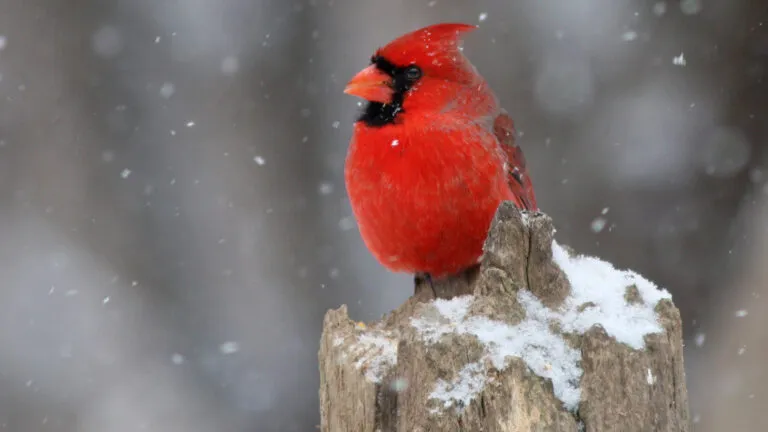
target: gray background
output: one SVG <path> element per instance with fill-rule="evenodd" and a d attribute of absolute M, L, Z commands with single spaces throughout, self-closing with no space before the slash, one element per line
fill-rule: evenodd
<path fill-rule="evenodd" d="M 758 419 L 768 401 L 766 390 L 768 258 L 768 6 L 762 1 L 522 0 L 518 1 L 400 0 L 0 0 L 0 429 L 18 432 L 186 431 L 310 431 L 318 424 L 316 355 L 323 311 L 347 302 L 355 319 L 372 320 L 402 302 L 410 293 L 411 276 L 388 274 L 363 248 L 342 185 L 343 162 L 358 101 L 341 93 L 346 80 L 365 65 L 376 47 L 407 31 L 442 20 L 480 23 L 482 28 L 467 37 L 465 50 L 516 120 L 542 209 L 555 218 L 558 241 L 638 271 L 672 291 L 684 317 L 689 388 L 698 431 L 762 430 Z M 686 66 L 673 62 L 683 52 Z"/>

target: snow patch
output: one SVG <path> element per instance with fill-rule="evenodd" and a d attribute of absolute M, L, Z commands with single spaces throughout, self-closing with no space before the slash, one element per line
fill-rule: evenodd
<path fill-rule="evenodd" d="M 523 225 L 527 227 L 530 226 L 530 219 L 531 214 L 527 211 L 522 211 L 520 212 L 521 218 L 521 222 L 522 220 Z"/>
<path fill-rule="evenodd" d="M 582 372 L 578 365 L 580 357 L 578 352 L 566 344 L 564 339 L 550 330 L 545 307 L 528 291 L 519 291 L 518 300 L 528 296 L 525 300 L 531 307 L 525 320 L 515 326 L 481 317 L 465 317 L 474 297 L 465 296 L 447 300 L 438 300 L 433 303 L 440 315 L 437 320 L 426 317 L 413 319 L 412 324 L 424 337 L 428 343 L 436 343 L 443 335 L 453 333 L 474 335 L 486 348 L 484 355 L 479 361 L 466 366 L 452 384 L 441 381 L 429 397 L 438 400 L 444 407 L 457 406 L 463 408 L 481 392 L 487 380 L 486 362 L 490 361 L 494 368 L 502 370 L 506 367 L 508 357 L 519 357 L 538 375 L 552 380 L 556 396 L 570 409 L 575 409 L 580 398 L 579 381 Z"/>
<path fill-rule="evenodd" d="M 355 367 L 360 370 L 364 370 L 364 375 L 369 382 L 380 383 L 386 374 L 397 362 L 397 344 L 395 340 L 382 332 L 377 333 L 365 333 L 360 335 L 355 343 L 349 346 L 346 352 L 346 355 L 356 358 Z M 334 346 L 338 346 L 342 344 L 342 340 L 338 339 L 334 341 Z"/>
<path fill-rule="evenodd" d="M 662 331 L 654 310 L 660 300 L 671 297 L 669 293 L 632 271 L 615 269 L 611 264 L 593 257 L 582 256 L 572 257 L 558 244 L 553 241 L 554 262 L 564 271 L 572 286 L 572 291 L 560 309 L 552 310 L 544 306 L 530 291 L 520 289 L 516 298 L 526 311 L 526 318 L 515 326 L 483 317 L 467 316 L 474 299 L 471 295 L 447 300 L 438 299 L 433 302 L 434 309 L 427 309 L 421 317 L 412 319 L 411 324 L 429 344 L 437 343 L 445 334 L 474 335 L 486 349 L 478 361 L 465 366 L 451 382 L 440 380 L 429 397 L 446 408 L 454 406 L 460 409 L 466 406 L 481 392 L 488 380 L 486 364 L 490 363 L 496 370 L 504 370 L 510 357 L 520 358 L 537 375 L 551 380 L 555 394 L 568 410 L 575 410 L 580 400 L 580 381 L 583 371 L 580 366 L 581 353 L 568 345 L 562 336 L 550 330 L 555 322 L 564 332 L 582 334 L 598 324 L 611 336 L 635 349 L 644 349 L 644 336 Z M 625 298 L 626 289 L 635 285 L 642 302 L 629 305 Z M 645 378 L 652 383 L 656 379 L 650 375 Z"/>
<path fill-rule="evenodd" d="M 474 363 L 470 363 L 463 368 L 459 373 L 457 379 L 452 383 L 442 380 L 437 381 L 435 390 L 429 395 L 430 399 L 436 399 L 442 401 L 444 408 L 449 408 L 455 405 L 461 408 L 469 404 L 472 398 L 481 391 L 485 385 L 485 372 L 480 364 Z"/>
<path fill-rule="evenodd" d="M 564 332 L 584 333 L 595 325 L 601 325 L 607 334 L 635 349 L 644 349 L 644 336 L 662 331 L 654 309 L 660 300 L 671 299 L 670 293 L 630 270 L 618 270 L 611 264 L 594 257 L 582 256 L 570 257 L 563 247 L 553 241 L 553 260 L 563 271 L 571 282 L 572 292 L 559 312 L 550 311 L 550 317 L 560 322 Z M 639 304 L 628 304 L 625 299 L 626 288 L 635 285 L 643 302 Z M 589 305 L 582 312 L 577 311 L 581 305 Z"/>

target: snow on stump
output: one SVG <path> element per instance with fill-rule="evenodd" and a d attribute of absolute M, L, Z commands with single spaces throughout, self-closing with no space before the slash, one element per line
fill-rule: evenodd
<path fill-rule="evenodd" d="M 553 240 L 553 223 L 547 215 L 522 213 L 508 203 L 501 204 L 490 230 L 479 269 L 452 279 L 417 282 L 415 295 L 381 320 L 367 325 L 350 320 L 345 306 L 326 313 L 319 355 L 321 380 L 321 428 L 323 432 L 534 431 L 691 431 L 683 362 L 681 320 L 670 294 L 633 272 L 616 270 L 611 264 L 592 257 L 577 256 Z"/>

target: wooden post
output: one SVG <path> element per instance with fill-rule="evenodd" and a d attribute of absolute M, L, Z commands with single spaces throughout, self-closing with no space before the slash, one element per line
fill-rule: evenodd
<path fill-rule="evenodd" d="M 418 281 L 415 295 L 381 320 L 367 325 L 350 320 L 345 306 L 326 313 L 319 355 L 321 380 L 321 428 L 323 432 L 536 431 L 638 432 L 691 430 L 683 365 L 681 319 L 668 294 L 633 272 L 615 270 L 609 263 L 593 258 L 577 256 L 553 241 L 552 221 L 547 215 L 522 213 L 507 202 L 500 207 L 490 229 L 479 268 L 460 277 L 430 282 Z"/>

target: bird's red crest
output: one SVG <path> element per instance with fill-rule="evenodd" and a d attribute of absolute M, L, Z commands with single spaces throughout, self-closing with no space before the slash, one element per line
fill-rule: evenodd
<path fill-rule="evenodd" d="M 457 23 L 443 23 L 425 27 L 406 34 L 396 39 L 379 49 L 376 53 L 396 65 L 401 66 L 416 64 L 427 70 L 433 68 L 437 69 L 446 66 L 462 63 L 464 59 L 459 49 L 460 35 L 478 28 L 473 25 Z"/>

